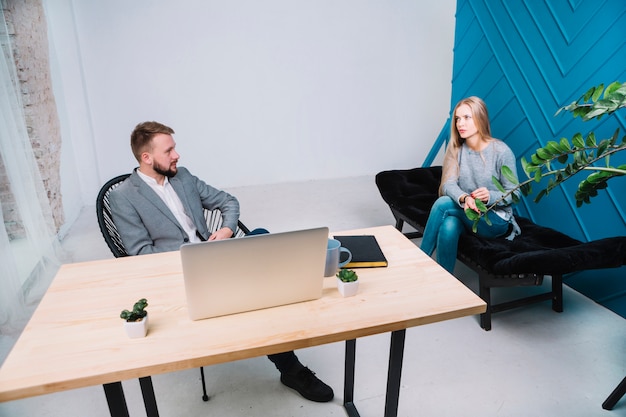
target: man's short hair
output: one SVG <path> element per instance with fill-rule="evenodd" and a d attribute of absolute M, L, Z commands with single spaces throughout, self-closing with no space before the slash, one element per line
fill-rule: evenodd
<path fill-rule="evenodd" d="M 160 123 L 153 121 L 147 121 L 149 122 L 144 122 L 137 125 L 131 134 L 131 149 L 137 161 L 141 162 L 141 154 L 151 149 L 151 139 L 158 134 L 168 134 L 170 135 L 175 133 L 173 129 Z"/>

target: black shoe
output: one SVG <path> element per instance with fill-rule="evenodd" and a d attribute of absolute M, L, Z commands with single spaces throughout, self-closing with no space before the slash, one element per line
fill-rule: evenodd
<path fill-rule="evenodd" d="M 334 397 L 334 393 L 331 387 L 328 386 L 315 376 L 315 373 L 306 367 L 304 367 L 294 374 L 281 373 L 281 381 L 284 385 L 297 391 L 305 398 L 311 401 L 320 402 L 330 402 Z"/>

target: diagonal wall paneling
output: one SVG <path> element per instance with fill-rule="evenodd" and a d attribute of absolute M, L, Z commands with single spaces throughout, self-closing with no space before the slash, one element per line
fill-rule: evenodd
<path fill-rule="evenodd" d="M 558 108 L 575 100 L 591 86 L 626 80 L 626 0 L 458 0 L 457 6 L 451 108 L 462 98 L 471 95 L 481 96 L 488 104 L 494 136 L 506 141 L 517 156 L 520 178 L 525 179 L 518 160 L 524 155 L 528 159 L 535 149 L 550 141 L 594 130 L 598 138 L 609 138 L 619 125 L 622 135 L 626 135 L 626 110 L 603 120 L 584 123 L 568 114 L 554 115 Z M 576 208 L 573 196 L 578 180 L 571 180 L 537 204 L 529 197 L 517 206 L 518 213 L 584 241 L 626 234 L 626 178 L 618 178 L 609 183 L 609 188 L 583 208 Z M 626 267 L 617 269 L 583 272 L 566 278 L 568 284 L 611 309 L 626 317 Z M 626 162 L 623 152 L 611 161 L 613 165 Z"/>

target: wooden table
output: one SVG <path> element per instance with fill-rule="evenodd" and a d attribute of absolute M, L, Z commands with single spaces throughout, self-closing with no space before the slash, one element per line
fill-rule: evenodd
<path fill-rule="evenodd" d="M 387 399 L 385 415 L 394 416 L 397 411 L 405 330 L 411 327 L 485 312 L 486 304 L 471 291 L 427 256 L 391 226 L 340 232 L 335 235 L 374 234 L 390 264 L 385 268 L 359 269 L 360 284 L 359 293 L 354 297 L 342 298 L 336 289 L 335 278 L 325 278 L 322 299 L 194 322 L 188 318 L 179 252 L 174 252 L 63 265 L 19 339 L 0 370 L 0 401 L 7 401 L 100 384 L 104 385 L 112 415 L 128 415 L 120 381 L 140 377 L 149 414 L 157 415 L 151 384 L 150 375 L 210 365 L 346 340 L 346 383 L 344 389 L 344 404 L 349 415 L 358 416 L 353 400 L 354 364 L 356 338 L 387 332 L 392 332 Z M 119 314 L 122 309 L 131 307 L 138 298 L 147 298 L 149 302 L 150 328 L 146 338 L 130 340 L 125 334 Z"/>

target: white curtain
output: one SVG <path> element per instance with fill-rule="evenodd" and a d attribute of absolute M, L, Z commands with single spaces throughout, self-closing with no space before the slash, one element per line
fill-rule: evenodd
<path fill-rule="evenodd" d="M 18 238 L 8 235 L 1 208 L 8 201 L 0 201 L 0 217 L 2 221 L 0 228 L 0 336 L 17 335 L 23 328 L 59 267 L 58 254 L 59 245 L 48 200 L 28 136 L 18 86 L 17 78 L 3 11 L 0 7 L 0 154 L 7 176 L 9 188 L 15 199 L 15 205 L 10 208 L 17 213 L 24 231 Z"/>

